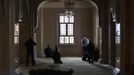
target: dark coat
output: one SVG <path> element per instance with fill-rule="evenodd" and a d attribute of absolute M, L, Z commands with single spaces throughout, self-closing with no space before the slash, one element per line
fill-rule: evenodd
<path fill-rule="evenodd" d="M 25 42 L 25 46 L 30 54 L 31 53 L 33 52 L 33 46 L 37 44 L 31 39 L 30 39 Z"/>

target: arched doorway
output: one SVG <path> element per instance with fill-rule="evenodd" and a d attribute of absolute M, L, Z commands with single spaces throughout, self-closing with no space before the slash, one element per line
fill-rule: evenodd
<path fill-rule="evenodd" d="M 84 34 L 85 35 L 86 35 L 95 43 L 96 47 L 101 47 L 100 44 L 101 46 L 99 39 L 100 41 L 99 32 L 100 31 L 99 24 L 99 18 L 98 9 L 94 2 L 90 1 L 91 0 L 87 1 L 84 0 L 82 1 L 75 2 L 74 13 L 75 13 L 74 34 L 74 42 L 76 42 L 72 45 L 66 44 L 68 45 L 63 45 L 59 44 L 59 16 L 60 14 L 64 14 L 65 12 L 64 2 L 62 1 L 45 1 L 41 2 L 39 6 L 38 5 L 37 14 L 37 31 L 35 36 L 38 44 L 37 49 L 37 55 L 42 57 L 43 55 L 44 57 L 44 53 L 43 51 L 45 47 L 47 47 L 48 43 L 53 49 L 55 45 L 59 45 L 58 46 L 60 49 L 63 57 L 64 56 L 81 56 L 82 54 L 82 49 L 80 41 Z"/>

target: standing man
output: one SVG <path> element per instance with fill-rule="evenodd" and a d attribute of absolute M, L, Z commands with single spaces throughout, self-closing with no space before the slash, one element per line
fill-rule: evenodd
<path fill-rule="evenodd" d="M 26 61 L 26 65 L 29 65 L 29 57 L 31 57 L 32 61 L 32 65 L 35 66 L 34 51 L 33 46 L 37 44 L 32 40 L 34 39 L 31 38 L 25 42 L 25 46 L 27 50 Z"/>
<path fill-rule="evenodd" d="M 82 60 L 85 61 L 86 61 L 87 56 L 88 58 L 88 53 L 86 49 L 86 48 L 89 43 L 89 39 L 85 36 L 84 36 L 81 41 L 81 42 L 83 49 L 83 55 Z"/>
<path fill-rule="evenodd" d="M 91 63 L 89 62 L 93 63 L 94 59 L 94 54 L 95 46 L 91 40 L 90 41 L 89 45 L 88 43 L 86 50 L 87 48 L 88 56 L 88 62 Z"/>

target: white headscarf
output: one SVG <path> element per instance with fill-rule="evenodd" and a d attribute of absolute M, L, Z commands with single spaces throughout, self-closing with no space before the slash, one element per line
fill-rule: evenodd
<path fill-rule="evenodd" d="M 87 37 L 83 37 L 81 41 L 82 46 L 87 46 L 88 43 L 89 45 L 89 39 Z"/>

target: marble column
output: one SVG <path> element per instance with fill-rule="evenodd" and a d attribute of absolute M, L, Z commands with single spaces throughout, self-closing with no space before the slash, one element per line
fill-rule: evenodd
<path fill-rule="evenodd" d="M 120 13 L 121 11 L 120 16 L 121 14 L 120 20 L 121 18 L 121 52 L 120 50 L 121 54 L 121 75 L 134 75 L 133 70 L 134 72 L 134 57 L 133 59 L 134 55 L 134 51 L 133 51 L 134 49 L 134 45 L 133 47 L 134 43 L 134 38 L 133 40 L 134 36 L 133 34 L 134 30 L 134 20 L 133 22 L 134 18 L 134 3 L 133 5 L 134 1 L 132 0 L 127 1 L 129 0 L 120 0 L 121 8 Z"/>
<path fill-rule="evenodd" d="M 8 36 L 9 32 L 9 24 L 8 17 L 0 17 L 0 42 L 1 40 L 0 45 L 0 75 L 9 75 L 10 73 L 10 66 L 9 68 L 10 64 L 9 61 L 10 63 L 9 52 L 9 37 L 8 39 L 9 35 Z"/>
<path fill-rule="evenodd" d="M 22 16 L 21 15 L 22 22 L 20 22 L 20 32 L 19 43 L 20 41 L 19 46 L 19 54 L 20 64 L 25 64 L 26 62 L 26 49 L 24 45 L 25 43 L 28 39 L 33 37 L 33 33 L 32 29 L 31 20 L 32 19 L 30 14 L 32 14 L 32 13 L 30 10 L 31 13 L 29 13 L 29 9 L 30 9 L 27 4 L 27 6 L 24 6 L 28 3 L 25 3 L 29 1 L 23 0 L 22 0 L 21 4 L 22 2 L 21 6 L 22 5 L 20 9 L 22 10 L 20 11 Z"/>
<path fill-rule="evenodd" d="M 101 2 L 99 7 L 100 11 L 99 9 L 100 15 L 99 13 L 100 17 L 100 25 L 102 29 L 102 47 L 101 54 L 102 52 L 101 57 L 101 63 L 108 64 L 109 62 L 109 51 L 108 47 L 109 49 L 108 45 L 109 47 L 108 38 L 108 5 L 106 0 L 105 0 Z"/>
<path fill-rule="evenodd" d="M 116 57 L 115 44 L 115 23 L 113 22 L 112 13 L 110 15 L 111 19 L 110 17 L 110 22 L 109 33 L 110 37 L 109 41 L 110 45 L 109 48 L 110 46 L 110 58 L 111 62 L 109 63 L 113 66 L 116 66 Z"/>

